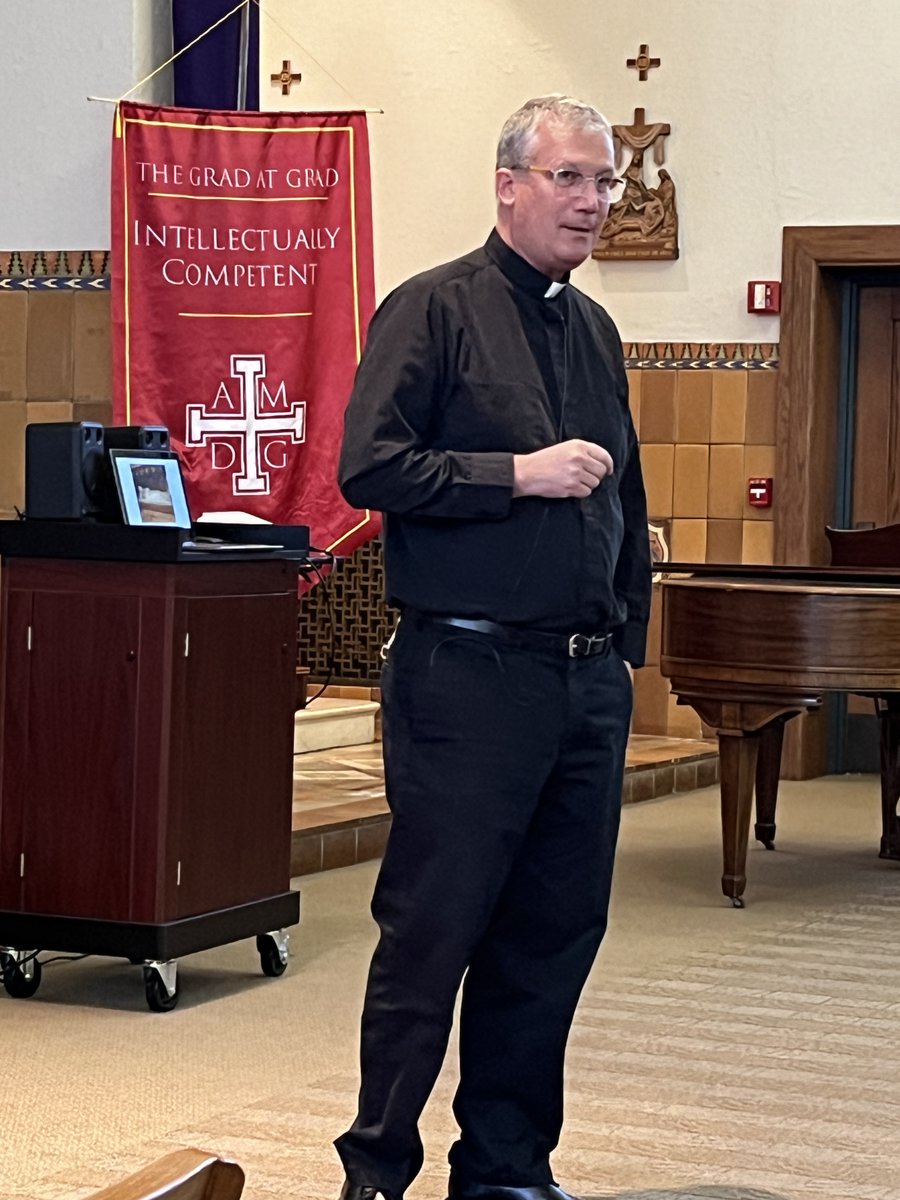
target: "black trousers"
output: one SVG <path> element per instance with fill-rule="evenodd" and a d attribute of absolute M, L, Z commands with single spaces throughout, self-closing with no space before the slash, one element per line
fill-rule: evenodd
<path fill-rule="evenodd" d="M 564 1048 L 578 999 L 606 928 L 632 694 L 628 669 L 617 654 L 573 659 L 561 653 L 515 649 L 488 635 L 403 619 L 382 676 L 386 786 L 394 820 L 371 906 L 381 934 L 371 965 L 362 1017 L 361 1082 L 357 1120 L 335 1143 L 350 1180 L 402 1193 L 422 1166 L 423 1152 L 417 1124 L 445 1057 L 457 993 L 465 975 L 460 1020 L 460 1081 L 453 1108 L 462 1133 L 450 1152 L 451 1171 L 460 1182 L 529 1186 L 552 1182 L 549 1160 L 562 1128 Z"/>

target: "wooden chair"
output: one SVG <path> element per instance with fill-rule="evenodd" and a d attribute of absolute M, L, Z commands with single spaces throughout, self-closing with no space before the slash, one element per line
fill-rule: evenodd
<path fill-rule="evenodd" d="M 885 526 L 859 529 L 838 529 L 826 525 L 825 531 L 831 548 L 831 562 L 833 566 L 872 567 L 900 566 L 900 523 Z"/>
<path fill-rule="evenodd" d="M 243 1190 L 245 1173 L 237 1164 L 198 1149 L 181 1149 L 167 1155 L 117 1183 L 91 1195 L 85 1200 L 238 1200 Z"/>
<path fill-rule="evenodd" d="M 900 820 L 898 816 L 898 799 L 900 795 L 900 695 L 893 693 L 880 694 L 868 692 L 862 694 L 872 698 L 880 729 L 882 828 L 880 857 L 900 860 Z M 839 529 L 827 526 L 825 530 L 831 549 L 832 566 L 869 568 L 900 567 L 900 524 L 896 524 L 859 529 Z"/>
<path fill-rule="evenodd" d="M 900 693 L 858 693 L 873 699 L 875 714 L 879 720 L 882 829 L 879 856 L 900 861 L 900 818 L 897 813 L 900 796 Z M 825 531 L 830 545 L 832 566 L 862 568 L 900 567 L 900 523 L 859 529 L 842 529 L 826 526 Z M 775 818 L 784 726 L 787 718 L 777 718 L 761 733 L 755 781 L 756 795 L 755 837 L 769 849 L 774 848 Z"/>

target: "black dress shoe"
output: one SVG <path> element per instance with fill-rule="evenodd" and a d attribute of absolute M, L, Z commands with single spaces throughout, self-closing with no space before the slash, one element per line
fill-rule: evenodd
<path fill-rule="evenodd" d="M 340 1194 L 340 1200 L 378 1200 L 379 1196 L 383 1200 L 403 1200 L 402 1193 L 396 1192 L 375 1186 L 359 1184 L 346 1180 Z"/>
<path fill-rule="evenodd" d="M 517 1187 L 488 1184 L 457 1184 L 451 1177 L 448 1200 L 578 1200 L 553 1183 L 549 1184 L 524 1187 Z"/>

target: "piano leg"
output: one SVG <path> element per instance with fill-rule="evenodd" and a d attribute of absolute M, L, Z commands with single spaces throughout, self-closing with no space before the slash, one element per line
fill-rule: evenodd
<path fill-rule="evenodd" d="M 879 857 L 886 859 L 900 860 L 900 822 L 897 811 L 900 794 L 900 695 L 887 694 L 876 698 L 876 710 L 879 716 L 880 732 L 882 823 L 882 833 Z"/>
<path fill-rule="evenodd" d="M 784 733 L 787 716 L 781 716 L 761 729 L 755 782 L 756 786 L 756 819 L 753 836 L 769 850 L 773 850 L 776 828 L 775 819 Z"/>
<path fill-rule="evenodd" d="M 746 866 L 750 821 L 760 739 L 759 732 L 724 733 L 719 732 L 721 806 L 723 841 L 724 872 L 722 878 L 722 890 L 736 908 L 744 908 L 742 896 L 746 886 Z"/>

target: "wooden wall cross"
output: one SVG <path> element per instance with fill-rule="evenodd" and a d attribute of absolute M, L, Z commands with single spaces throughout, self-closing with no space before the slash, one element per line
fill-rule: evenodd
<path fill-rule="evenodd" d="M 289 95 L 293 81 L 300 82 L 302 77 L 301 73 L 292 73 L 290 60 L 283 60 L 281 72 L 277 73 L 271 74 L 270 79 L 273 84 L 281 84 L 282 95 Z"/>
<path fill-rule="evenodd" d="M 645 108 L 634 108 L 634 120 L 631 126 L 613 126 L 614 142 L 618 154 L 618 146 L 621 141 L 633 149 L 642 149 L 671 133 L 671 126 L 666 123 L 655 123 L 651 125 L 646 124 Z M 665 160 L 662 153 L 663 143 L 660 143 L 657 149 L 656 156 L 657 163 L 661 163 Z"/>
<path fill-rule="evenodd" d="M 648 70 L 655 68 L 660 67 L 662 61 L 658 58 L 651 58 L 649 55 L 649 48 L 647 44 L 640 44 L 639 51 L 637 58 L 628 58 L 626 64 L 628 68 L 637 69 L 639 73 L 639 81 L 645 81 L 648 77 Z"/>
<path fill-rule="evenodd" d="M 661 164 L 665 161 L 665 139 L 672 132 L 668 122 L 647 122 L 644 108 L 635 108 L 633 125 L 614 124 L 612 128 L 616 170 L 623 174 L 625 186 L 621 199 L 611 206 L 592 255 L 596 259 L 678 259 L 678 220 L 674 180 Z M 645 172 L 645 159 L 651 150 L 656 171 Z M 630 158 L 622 171 L 626 148 L 630 153 Z M 652 182 L 653 173 L 658 177 Z"/>

